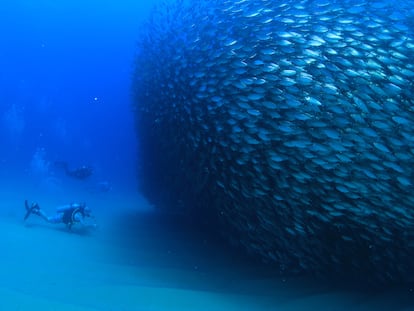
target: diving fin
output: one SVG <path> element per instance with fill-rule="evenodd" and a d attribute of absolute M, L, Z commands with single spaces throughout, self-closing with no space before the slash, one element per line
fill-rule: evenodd
<path fill-rule="evenodd" d="M 25 214 L 24 220 L 25 220 L 33 213 L 31 212 L 35 212 L 35 214 L 37 214 L 36 211 L 40 210 L 39 209 L 39 207 L 37 203 L 33 203 L 31 207 L 30 208 L 27 200 L 25 200 L 26 216 Z"/>

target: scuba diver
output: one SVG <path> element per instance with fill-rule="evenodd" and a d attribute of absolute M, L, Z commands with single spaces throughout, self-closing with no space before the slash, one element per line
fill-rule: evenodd
<path fill-rule="evenodd" d="M 90 177 L 93 173 L 93 168 L 90 166 L 83 165 L 83 166 L 73 169 L 74 170 L 69 169 L 68 163 L 64 161 L 57 161 L 56 163 L 55 161 L 55 166 L 63 168 L 66 175 L 73 178 L 81 180 L 85 180 Z"/>
<path fill-rule="evenodd" d="M 23 220 L 27 220 L 30 215 L 33 214 L 39 216 L 47 222 L 50 223 L 55 224 L 64 223 L 70 231 L 74 225 L 80 225 L 86 229 L 94 229 L 98 225 L 85 222 L 85 218 L 92 217 L 91 210 L 85 203 L 80 204 L 78 203 L 74 203 L 62 206 L 57 208 L 57 213 L 52 216 L 47 216 L 37 203 L 33 203 L 29 206 L 28 202 L 26 199 L 25 202 L 26 214 Z"/>

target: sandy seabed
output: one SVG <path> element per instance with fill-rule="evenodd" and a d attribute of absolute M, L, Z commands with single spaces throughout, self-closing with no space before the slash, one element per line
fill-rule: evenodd
<path fill-rule="evenodd" d="M 86 191 L 80 194 L 79 189 L 64 192 L 61 187 L 23 187 L 20 183 L 7 182 L 1 187 L 0 194 L 2 205 L 0 212 L 0 310 L 84 311 L 91 310 L 135 311 L 188 310 L 238 310 L 276 310 L 280 311 L 307 310 L 360 310 L 414 311 L 414 294 L 409 287 L 388 291 L 364 293 L 321 285 L 309 280 L 271 276 L 264 269 L 232 253 L 225 247 L 199 232 L 193 234 L 192 228 L 179 215 L 169 216 L 157 214 L 135 191 L 123 193 L 115 191 L 103 194 Z M 99 228 L 94 232 L 68 232 L 64 226 L 46 224 L 33 214 L 24 224 L 23 199 L 37 200 L 45 211 L 52 214 L 54 207 L 80 197 L 94 210 Z"/>

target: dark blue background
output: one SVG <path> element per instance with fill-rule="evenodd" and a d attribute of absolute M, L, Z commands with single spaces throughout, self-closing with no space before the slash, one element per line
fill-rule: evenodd
<path fill-rule="evenodd" d="M 143 19 L 149 14 L 150 1 L 99 1 L 9 0 L 2 2 L 0 13 L 1 38 L 0 43 L 0 169 L 12 175 L 29 169 L 31 160 L 38 149 L 43 148 L 45 161 L 67 160 L 71 165 L 92 164 L 104 178 L 124 175 L 129 178 L 135 169 L 136 148 L 131 101 L 130 81 L 132 73 L 136 39 Z"/>

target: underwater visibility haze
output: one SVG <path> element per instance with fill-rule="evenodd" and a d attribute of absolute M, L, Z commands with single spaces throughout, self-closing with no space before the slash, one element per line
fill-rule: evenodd
<path fill-rule="evenodd" d="M 46 161 L 66 160 L 77 166 L 86 163 L 101 167 L 108 174 L 115 174 L 119 170 L 124 172 L 129 169 L 124 160 L 133 165 L 136 153 L 130 102 L 130 79 L 140 21 L 148 14 L 150 3 L 143 4 L 126 1 L 114 6 L 108 1 L 98 3 L 94 1 L 62 1 L 58 3 L 51 1 L 7 1 L 2 7 L 0 24 L 3 30 L 1 46 L 1 99 L 2 125 L 1 138 L 2 146 L 1 163 L 8 168 L 15 166 L 17 170 L 26 168 L 37 151 L 42 150 Z"/>
<path fill-rule="evenodd" d="M 414 1 L 364 0 L 255 0 L 83 1 L 17 0 L 4 2 L 0 11 L 1 40 L 0 45 L 0 191 L 2 203 L 0 210 L 0 310 L 401 310 L 414 311 L 414 111 Z"/>

